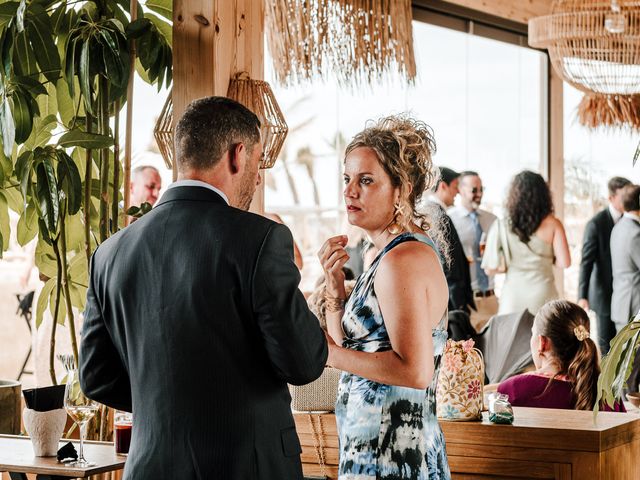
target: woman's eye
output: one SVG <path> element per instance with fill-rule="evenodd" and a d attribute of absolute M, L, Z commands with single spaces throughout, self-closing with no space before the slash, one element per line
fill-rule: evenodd
<path fill-rule="evenodd" d="M 362 185 L 367 185 L 371 184 L 373 180 L 370 178 L 366 177 L 362 177 L 360 181 Z"/>
<path fill-rule="evenodd" d="M 343 177 L 343 182 L 345 185 L 349 183 L 349 177 Z"/>

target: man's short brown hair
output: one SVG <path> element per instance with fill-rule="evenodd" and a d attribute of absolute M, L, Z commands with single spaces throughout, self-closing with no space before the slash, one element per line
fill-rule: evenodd
<path fill-rule="evenodd" d="M 627 185 L 624 189 L 622 199 L 623 207 L 625 212 L 637 211 L 640 210 L 640 185 Z"/>
<path fill-rule="evenodd" d="M 260 138 L 260 122 L 257 116 L 243 105 L 231 99 L 224 97 L 212 96 L 195 100 L 190 103 L 176 126 L 175 143 L 177 164 L 180 170 L 206 170 L 215 166 L 224 153 L 232 149 L 237 143 L 243 143 L 250 153 Z"/>

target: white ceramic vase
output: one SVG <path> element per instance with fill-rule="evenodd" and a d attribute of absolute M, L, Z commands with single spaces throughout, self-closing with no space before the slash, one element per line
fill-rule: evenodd
<path fill-rule="evenodd" d="M 67 419 L 67 412 L 63 409 L 58 409 L 45 412 L 40 412 L 26 408 L 23 411 L 23 421 L 26 430 L 31 439 L 35 455 L 39 457 L 56 456 L 60 439 L 61 439 Z"/>

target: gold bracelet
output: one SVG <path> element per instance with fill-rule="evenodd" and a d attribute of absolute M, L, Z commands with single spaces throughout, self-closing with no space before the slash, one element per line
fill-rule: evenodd
<path fill-rule="evenodd" d="M 325 294 L 325 310 L 328 312 L 339 312 L 343 310 L 347 301 L 343 298 L 337 297 L 333 297 Z"/>

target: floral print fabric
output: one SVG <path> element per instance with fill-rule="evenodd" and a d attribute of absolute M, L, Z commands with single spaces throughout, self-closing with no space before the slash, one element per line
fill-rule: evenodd
<path fill-rule="evenodd" d="M 367 480 L 371 479 L 392 480 L 449 480 L 450 474 L 446 454 L 444 437 L 437 421 L 435 393 L 440 361 L 447 338 L 446 311 L 438 326 L 432 330 L 434 353 L 435 371 L 431 385 L 423 390 L 382 384 L 345 372 L 341 376 L 336 407 L 340 451 L 339 480 Z M 431 240 L 423 235 L 406 233 L 397 237 L 385 247 L 372 264 L 369 270 L 360 276 L 345 308 L 342 324 L 345 335 L 343 347 L 366 352 L 390 351 L 391 345 L 374 289 L 375 274 L 382 257 L 395 246 L 406 241 L 422 241 L 437 250 Z"/>

